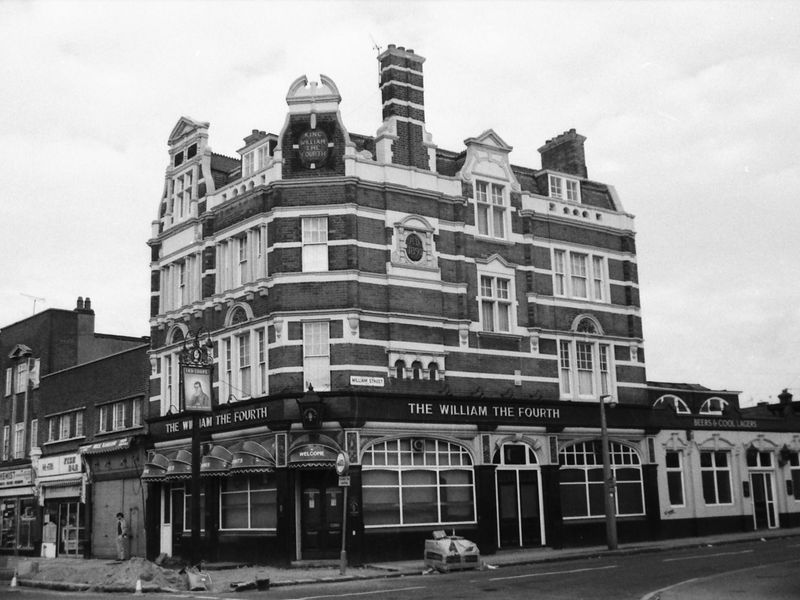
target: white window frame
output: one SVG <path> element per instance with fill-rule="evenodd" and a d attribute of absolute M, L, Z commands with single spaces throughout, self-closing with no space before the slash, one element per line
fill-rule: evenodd
<path fill-rule="evenodd" d="M 252 354 L 251 345 L 253 337 L 250 331 L 245 331 L 236 335 L 236 358 L 237 382 L 242 398 L 248 398 L 252 396 L 252 377 L 253 373 L 252 366 Z"/>
<path fill-rule="evenodd" d="M 603 486 L 603 479 L 590 476 L 589 471 L 602 471 L 602 459 L 596 455 L 600 453 L 595 451 L 596 439 L 569 444 L 559 451 L 561 470 L 574 470 L 584 472 L 582 481 L 561 480 L 560 486 L 583 487 L 585 492 L 587 515 L 563 516 L 564 520 L 596 519 L 603 516 L 603 502 L 599 508 L 601 512 L 592 513 L 591 492 L 592 486 Z M 619 504 L 619 494 L 615 496 L 616 501 L 615 512 L 618 517 L 629 516 L 640 516 L 646 514 L 646 506 L 644 494 L 644 481 L 641 458 L 633 448 L 615 441 L 609 441 L 609 457 L 613 480 L 618 480 L 616 473 L 618 469 L 637 469 L 639 473 L 638 481 L 642 511 L 637 513 L 620 513 Z M 633 483 L 633 480 L 619 480 L 625 484 Z"/>
<path fill-rule="evenodd" d="M 510 206 L 508 189 L 507 185 L 484 179 L 476 179 L 474 188 L 475 204 L 475 225 L 479 235 L 499 239 L 509 239 Z"/>
<path fill-rule="evenodd" d="M 484 332 L 511 333 L 514 325 L 513 313 L 514 305 L 512 294 L 513 287 L 513 281 L 507 277 L 487 274 L 479 274 L 479 303 L 481 327 Z"/>
<path fill-rule="evenodd" d="M 32 419 L 30 425 L 30 448 L 38 447 L 38 419 Z"/>
<path fill-rule="evenodd" d="M 268 394 L 268 350 L 267 346 L 268 340 L 267 332 L 264 328 L 256 329 L 256 340 L 258 356 L 258 380 L 257 385 L 259 390 L 262 395 Z"/>
<path fill-rule="evenodd" d="M 98 433 L 103 433 L 109 431 L 107 428 L 108 416 L 108 409 L 109 405 L 103 405 L 98 407 Z"/>
<path fill-rule="evenodd" d="M 303 323 L 303 355 L 304 389 L 307 389 L 310 383 L 316 391 L 329 391 L 331 386 L 330 369 L 330 321 L 310 321 Z"/>
<path fill-rule="evenodd" d="M 549 197 L 576 203 L 581 203 L 581 191 L 580 180 L 575 178 L 548 173 L 548 183 Z"/>
<path fill-rule="evenodd" d="M 729 402 L 719 397 L 712 397 L 707 399 L 702 403 L 699 414 L 706 415 L 721 416 L 726 408 L 729 404 Z"/>
<path fill-rule="evenodd" d="M 734 503 L 734 495 L 732 473 L 733 468 L 732 463 L 732 452 L 729 450 L 713 450 L 700 448 L 700 457 L 701 491 L 705 506 L 732 506 Z M 718 473 L 727 473 L 728 489 L 730 496 L 730 502 L 720 502 L 720 494 Z M 713 474 L 714 492 L 714 502 L 710 502 L 706 501 L 706 493 L 705 482 L 703 476 L 706 472 Z M 717 458 L 719 454 L 726 454 L 726 465 L 723 466 L 717 465 Z M 702 461 L 702 457 L 706 454 L 711 455 L 711 466 L 703 466 Z"/>
<path fill-rule="evenodd" d="M 553 292 L 554 296 L 605 303 L 609 302 L 610 292 L 608 274 L 607 256 L 599 254 L 566 248 L 554 247 L 552 254 Z M 582 295 L 581 288 L 586 292 Z"/>
<path fill-rule="evenodd" d="M 13 376 L 13 371 L 11 367 L 7 367 L 5 371 L 5 397 L 10 396 L 12 392 Z"/>
<path fill-rule="evenodd" d="M 682 507 L 686 506 L 686 493 L 684 479 L 684 459 L 682 450 L 666 450 L 665 455 L 665 469 L 667 488 L 667 499 L 671 507 Z M 681 498 L 681 503 L 672 503 L 672 491 L 671 482 L 676 480 L 680 485 L 679 489 Z M 677 456 L 677 466 L 670 466 L 668 459 L 670 455 Z M 669 475 L 673 475 L 672 479 Z"/>
<path fill-rule="evenodd" d="M 9 425 L 4 425 L 3 428 L 2 453 L 2 461 L 8 461 L 10 454 L 10 444 L 11 438 Z"/>
<path fill-rule="evenodd" d="M 24 393 L 26 390 L 28 379 L 28 373 L 29 367 L 27 358 L 18 363 L 15 370 L 16 372 L 15 393 Z"/>
<path fill-rule="evenodd" d="M 323 272 L 329 270 L 328 253 L 328 216 L 310 216 L 302 218 L 302 272 Z"/>
<path fill-rule="evenodd" d="M 489 333 L 515 333 L 517 326 L 517 313 L 518 305 L 516 289 L 516 273 L 514 268 L 507 266 L 496 258 L 487 264 L 477 264 L 477 287 L 475 301 L 477 302 L 478 320 L 482 331 Z M 508 309 L 508 330 L 497 330 L 498 323 L 497 310 L 492 311 L 492 324 L 485 323 L 484 310 L 484 302 L 492 303 L 495 308 L 500 304 L 506 305 Z M 507 281 L 507 299 L 503 294 L 497 295 L 497 279 Z M 484 284 L 484 278 L 492 278 L 491 297 L 483 294 L 489 290 Z"/>
<path fill-rule="evenodd" d="M 613 346 L 611 342 L 599 339 L 576 338 L 558 338 L 559 379 L 560 393 L 561 399 L 582 401 L 593 400 L 598 400 L 601 395 L 614 395 L 615 386 Z M 587 394 L 585 386 L 587 382 L 591 385 L 591 389 Z M 581 372 L 590 374 L 589 378 L 581 377 Z"/>
<path fill-rule="evenodd" d="M 181 396 L 180 379 L 179 356 L 178 352 L 172 351 L 161 357 L 162 363 L 161 375 L 162 389 L 161 412 L 162 416 L 172 409 L 173 414 L 181 410 Z"/>
<path fill-rule="evenodd" d="M 663 404 L 667 404 L 673 408 L 677 414 L 691 414 L 691 411 L 685 401 L 673 394 L 665 394 L 657 399 L 652 407 L 657 408 Z"/>
<path fill-rule="evenodd" d="M 244 153 L 243 160 L 242 173 L 243 177 L 247 177 L 251 175 L 255 172 L 255 152 L 253 151 Z"/>
<path fill-rule="evenodd" d="M 142 425 L 142 415 L 141 411 L 142 403 L 142 399 L 136 398 L 131 400 L 131 427 L 137 427 Z"/>
<path fill-rule="evenodd" d="M 367 447 L 362 458 L 362 493 L 398 490 L 396 496 L 399 503 L 397 510 L 397 522 L 368 524 L 369 510 L 365 510 L 365 530 L 385 527 L 412 527 L 444 524 L 449 527 L 456 524 L 476 523 L 477 512 L 474 468 L 471 455 L 466 447 L 445 440 L 416 438 L 401 438 L 375 443 Z M 443 498 L 449 489 L 469 490 L 472 506 L 472 518 L 465 520 L 443 520 L 442 508 L 448 504 Z M 413 510 L 413 504 L 408 500 L 415 488 L 434 488 L 436 497 L 435 508 L 437 519 L 426 522 L 408 519 Z M 467 473 L 467 483 L 448 484 L 441 474 L 455 471 Z M 420 471 L 433 472 L 434 480 L 423 483 L 415 483 L 415 474 Z M 378 475 L 373 482 L 372 473 L 385 473 L 384 477 Z"/>
<path fill-rule="evenodd" d="M 112 431 L 118 431 L 126 428 L 125 422 L 126 420 L 126 410 L 125 401 L 117 402 L 112 404 Z"/>
<path fill-rule="evenodd" d="M 13 459 L 20 459 L 25 457 L 25 448 L 26 444 L 25 433 L 25 422 L 20 422 L 14 424 L 14 440 Z"/>

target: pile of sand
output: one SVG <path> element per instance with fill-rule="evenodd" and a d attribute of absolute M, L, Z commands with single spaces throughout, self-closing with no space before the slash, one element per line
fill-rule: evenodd
<path fill-rule="evenodd" d="M 38 561 L 38 570 L 26 575 L 25 578 L 40 581 L 89 584 L 91 586 L 134 586 L 139 579 L 143 586 L 157 586 L 161 588 L 170 588 L 186 590 L 185 578 L 176 571 L 164 569 L 143 558 L 135 557 L 125 561 L 81 560 L 46 560 Z"/>

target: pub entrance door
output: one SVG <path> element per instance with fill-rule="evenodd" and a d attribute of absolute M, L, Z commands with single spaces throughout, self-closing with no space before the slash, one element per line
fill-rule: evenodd
<path fill-rule="evenodd" d="M 338 558 L 341 546 L 342 524 L 342 507 L 343 493 L 338 484 L 338 477 L 333 469 L 300 470 L 300 555 L 303 560 Z"/>
<path fill-rule="evenodd" d="M 504 443 L 496 454 L 494 461 L 498 466 L 496 472 L 498 527 L 498 544 L 500 548 L 523 547 L 544 545 L 544 522 L 541 508 L 542 504 L 542 496 L 540 474 L 537 458 L 532 448 L 523 443 Z"/>

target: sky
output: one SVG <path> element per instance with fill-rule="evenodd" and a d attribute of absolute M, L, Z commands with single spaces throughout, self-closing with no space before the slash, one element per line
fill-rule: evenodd
<path fill-rule="evenodd" d="M 138 336 L 149 334 L 149 238 L 163 188 L 169 132 L 182 115 L 210 123 L 210 147 L 232 157 L 253 128 L 279 134 L 285 118 L 287 88 L 299 75 L 331 77 L 342 93 L 341 116 L 349 132 L 374 135 L 381 121 L 377 50 L 393 43 L 424 55 L 426 124 L 439 148 L 461 151 L 465 140 L 491 128 L 512 147 L 512 164 L 540 168 L 539 146 L 572 127 L 584 136 L 589 178 L 615 186 L 625 210 L 635 216 L 639 273 L 648 380 L 699 383 L 713 389 L 740 390 L 742 404 L 776 400 L 783 387 L 800 396 L 800 273 L 796 241 L 800 217 L 800 2 L 736 1 L 389 2 L 79 1 L 20 2 L 1 0 L 0 17 L 0 328 L 31 315 L 46 308 L 73 309 L 78 296 L 91 297 L 98 332 Z"/>

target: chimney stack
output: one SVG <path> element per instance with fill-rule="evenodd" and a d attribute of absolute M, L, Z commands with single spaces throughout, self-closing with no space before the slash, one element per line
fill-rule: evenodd
<path fill-rule="evenodd" d="M 541 155 L 542 169 L 551 170 L 584 178 L 588 177 L 584 151 L 585 137 L 577 133 L 574 128 L 548 141 L 538 149 Z"/>
<path fill-rule="evenodd" d="M 435 170 L 435 148 L 425 127 L 423 80 L 422 65 L 426 59 L 415 54 L 413 49 L 407 49 L 390 44 L 387 49 L 379 55 L 383 123 L 376 137 L 377 157 L 379 161 L 420 168 L 426 170 Z"/>

